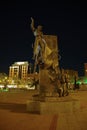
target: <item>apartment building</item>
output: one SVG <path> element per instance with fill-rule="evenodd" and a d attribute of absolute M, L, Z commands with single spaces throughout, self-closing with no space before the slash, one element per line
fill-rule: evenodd
<path fill-rule="evenodd" d="M 23 61 L 21 62 L 14 62 L 14 64 L 12 64 L 9 68 L 9 78 L 16 79 L 27 79 L 29 67 L 29 63 L 27 61 Z"/>

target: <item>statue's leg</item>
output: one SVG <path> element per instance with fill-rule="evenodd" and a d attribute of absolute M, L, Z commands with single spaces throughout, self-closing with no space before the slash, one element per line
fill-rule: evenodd
<path fill-rule="evenodd" d="M 34 72 L 33 70 L 34 74 L 36 72 L 37 64 L 37 55 L 35 55 L 35 59 L 34 68 Z"/>
<path fill-rule="evenodd" d="M 65 89 L 64 87 L 65 83 L 62 83 L 62 90 L 63 88 L 62 96 L 64 96 L 65 92 L 64 88 Z"/>
<path fill-rule="evenodd" d="M 68 84 L 67 82 L 65 88 L 66 86 L 66 96 L 70 95 L 69 94 L 68 88 Z"/>
<path fill-rule="evenodd" d="M 66 83 L 64 83 L 63 86 L 63 95 L 61 96 L 68 96 L 69 94 L 68 89 Z"/>

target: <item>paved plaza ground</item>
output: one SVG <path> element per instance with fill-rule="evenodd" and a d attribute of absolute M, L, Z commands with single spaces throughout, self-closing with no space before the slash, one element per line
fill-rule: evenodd
<path fill-rule="evenodd" d="M 33 94 L 37 93 L 37 91 L 32 90 L 30 91 L 16 91 L 4 92 L 0 92 L 0 130 L 87 130 L 87 91 L 78 91 L 76 90 L 72 92 L 71 91 L 69 97 L 71 97 L 80 101 L 80 109 L 77 111 L 72 112 L 74 113 L 67 113 L 51 114 L 46 114 L 42 115 L 38 114 L 32 114 L 27 112 L 26 109 L 26 104 L 27 100 L 31 100 Z"/>

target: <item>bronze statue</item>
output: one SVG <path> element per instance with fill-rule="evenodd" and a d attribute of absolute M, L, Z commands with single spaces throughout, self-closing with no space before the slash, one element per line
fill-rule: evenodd
<path fill-rule="evenodd" d="M 56 93 L 60 94 L 59 95 L 59 97 L 66 96 L 69 94 L 68 89 L 66 77 L 65 73 L 63 69 L 61 71 L 58 67 L 57 72 L 56 74 L 56 71 L 51 68 L 49 71 L 49 77 L 52 85 L 53 83 L 55 92 Z"/>
<path fill-rule="evenodd" d="M 31 18 L 31 28 L 35 37 L 34 49 L 33 54 L 34 52 L 33 58 L 34 58 L 36 63 L 38 64 L 40 62 L 44 62 L 43 59 L 43 55 L 45 48 L 45 42 L 43 38 L 42 26 L 40 25 L 38 25 L 36 29 L 34 26 L 34 20 L 35 19 Z"/>
<path fill-rule="evenodd" d="M 31 28 L 33 33 L 35 37 L 34 48 L 33 53 L 34 53 L 33 57 L 35 61 L 34 70 L 35 73 L 37 65 L 39 65 L 39 76 L 40 90 L 40 94 L 43 95 L 49 95 L 53 96 L 51 95 L 55 92 L 54 91 L 58 93 L 60 97 L 63 96 L 68 95 L 67 83 L 65 81 L 65 75 L 63 71 L 64 70 L 60 71 L 58 59 L 58 51 L 57 40 L 57 36 L 49 35 L 44 35 L 42 31 L 42 26 L 40 25 L 36 27 L 38 28 L 35 28 L 34 24 L 34 20 L 35 19 L 31 18 Z"/>

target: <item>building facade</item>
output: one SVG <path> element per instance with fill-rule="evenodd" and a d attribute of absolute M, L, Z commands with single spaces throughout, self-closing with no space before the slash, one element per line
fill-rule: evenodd
<path fill-rule="evenodd" d="M 9 67 L 9 78 L 15 79 L 19 79 L 26 80 L 28 76 L 29 64 L 27 61 L 22 61 L 24 62 L 16 62 L 13 64 L 11 64 L 13 65 Z"/>

